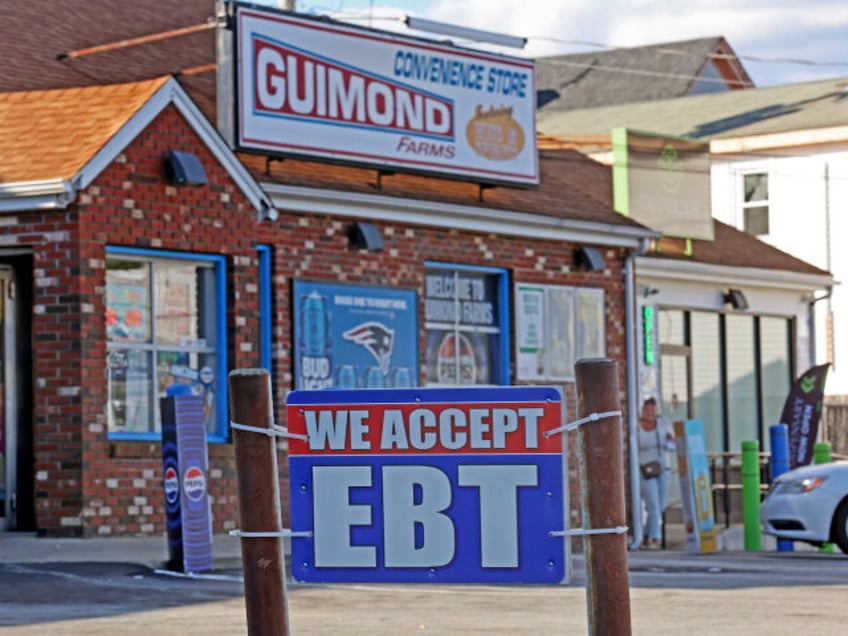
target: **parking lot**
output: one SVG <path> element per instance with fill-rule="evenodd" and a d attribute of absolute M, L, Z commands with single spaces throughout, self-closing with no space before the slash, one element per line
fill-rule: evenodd
<path fill-rule="evenodd" d="M 848 557 L 805 550 L 792 553 L 724 551 L 713 555 L 692 555 L 676 549 L 663 552 L 629 552 L 630 611 L 633 634 L 735 634 L 747 629 L 769 634 L 836 633 L 844 628 L 843 607 L 848 590 Z M 51 562 L 14 562 L 3 548 L 0 535 L 0 634 L 124 635 L 175 634 L 234 635 L 247 633 L 241 571 L 229 556 L 213 576 L 191 577 L 168 575 L 146 561 L 149 556 L 126 554 L 124 561 L 78 561 L 65 550 Z M 294 634 L 361 634 L 393 636 L 401 634 L 588 634 L 585 584 L 586 575 L 580 555 L 575 555 L 571 583 L 559 586 L 313 585 L 289 584 L 287 595 L 290 632 Z M 82 549 L 80 558 L 92 558 Z"/>

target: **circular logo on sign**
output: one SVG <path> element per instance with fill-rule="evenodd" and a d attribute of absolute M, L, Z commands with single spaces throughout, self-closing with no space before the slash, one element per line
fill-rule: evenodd
<path fill-rule="evenodd" d="M 165 470 L 164 479 L 164 489 L 167 503 L 172 504 L 177 501 L 179 494 L 179 478 L 176 470 L 171 465 Z"/>
<path fill-rule="evenodd" d="M 199 374 L 199 378 L 202 384 L 211 384 L 214 379 L 214 373 L 213 369 L 209 366 L 205 366 L 200 369 Z"/>
<path fill-rule="evenodd" d="M 206 487 L 205 476 L 202 470 L 196 466 L 191 466 L 185 472 L 183 478 L 183 489 L 187 498 L 195 502 L 200 500 L 204 495 Z"/>

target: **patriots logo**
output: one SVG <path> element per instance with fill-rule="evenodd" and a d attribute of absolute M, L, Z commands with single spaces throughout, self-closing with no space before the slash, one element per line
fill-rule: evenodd
<path fill-rule="evenodd" d="M 343 333 L 344 339 L 360 345 L 372 354 L 376 360 L 382 373 L 386 375 L 389 371 L 395 331 L 378 322 L 366 322 Z"/>

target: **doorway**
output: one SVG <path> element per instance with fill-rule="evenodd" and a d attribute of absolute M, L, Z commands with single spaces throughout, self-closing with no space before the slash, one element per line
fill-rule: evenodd
<path fill-rule="evenodd" d="M 32 420 L 32 356 L 31 339 L 32 291 L 31 284 L 19 285 L 16 271 L 31 271 L 31 257 L 25 256 L 3 259 L 0 263 L 0 370 L 0 530 L 7 531 L 35 530 L 34 493 L 34 466 Z M 30 269 L 19 269 L 16 264 L 28 265 Z"/>

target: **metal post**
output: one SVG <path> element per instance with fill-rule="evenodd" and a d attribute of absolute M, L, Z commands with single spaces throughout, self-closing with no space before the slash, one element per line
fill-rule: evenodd
<path fill-rule="evenodd" d="M 622 426 L 620 417 L 606 417 L 579 427 L 580 453 L 580 470 L 583 522 L 585 528 L 594 529 L 622 527 L 626 526 L 621 440 Z M 626 636 L 631 634 L 627 540 L 626 533 L 606 533 L 584 535 L 584 548 L 587 570 L 587 604 L 589 633 L 610 636 Z M 617 364 L 613 359 L 580 359 L 575 365 L 579 412 L 581 418 L 592 414 L 619 410 Z"/>
<path fill-rule="evenodd" d="M 239 498 L 239 530 L 245 533 L 277 533 L 275 537 L 242 537 L 241 545 L 248 633 L 251 636 L 282 636 L 288 634 L 288 626 L 281 538 L 282 529 L 276 446 L 274 437 L 256 432 L 233 429 L 233 435 Z M 273 415 L 269 373 L 264 369 L 238 369 L 229 373 L 229 396 L 232 422 L 253 427 L 272 429 Z"/>
<path fill-rule="evenodd" d="M 770 467 L 770 483 L 774 482 L 776 478 L 789 470 L 788 432 L 786 424 L 781 423 L 770 426 L 770 433 L 771 458 Z M 777 551 L 786 552 L 790 552 L 794 550 L 793 540 L 785 539 L 777 539 Z"/>
<path fill-rule="evenodd" d="M 759 551 L 761 547 L 760 508 L 760 483 L 759 442 L 755 440 L 742 442 L 742 487 L 743 509 L 744 539 L 744 547 L 746 551 Z"/>
<path fill-rule="evenodd" d="M 831 448 L 830 443 L 826 442 L 818 442 L 814 444 L 814 458 L 813 463 L 816 464 L 828 463 L 832 461 Z M 831 553 L 835 552 L 835 545 L 832 543 L 825 543 L 820 546 L 819 551 L 825 553 Z"/>

